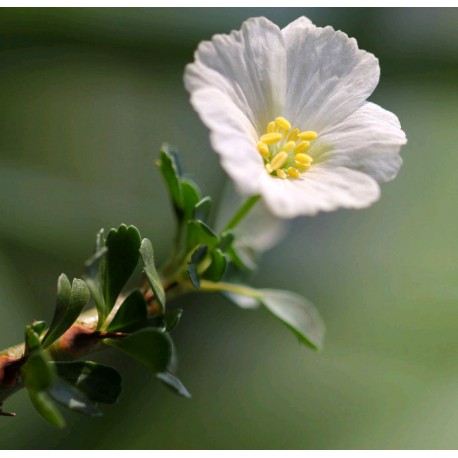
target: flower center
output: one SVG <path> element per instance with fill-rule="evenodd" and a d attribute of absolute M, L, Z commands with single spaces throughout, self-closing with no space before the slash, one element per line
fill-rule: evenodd
<path fill-rule="evenodd" d="M 265 168 L 268 174 L 277 176 L 282 179 L 291 178 L 297 179 L 310 167 L 313 161 L 312 157 L 306 153 L 310 146 L 312 141 L 319 137 L 316 131 L 305 131 L 301 132 L 300 129 L 292 127 L 289 121 L 282 117 L 278 117 L 273 121 L 269 122 L 265 134 L 261 135 L 257 145 L 258 150 L 264 160 Z"/>

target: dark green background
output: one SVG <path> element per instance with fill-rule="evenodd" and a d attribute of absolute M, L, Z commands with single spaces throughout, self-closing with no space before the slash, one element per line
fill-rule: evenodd
<path fill-rule="evenodd" d="M 185 312 L 175 336 L 180 358 L 180 376 L 194 396 L 190 401 L 176 397 L 157 382 L 142 367 L 109 351 L 96 357 L 101 361 L 112 361 L 125 377 L 125 390 L 119 405 L 106 407 L 104 418 L 88 419 L 77 414 L 68 414 L 68 428 L 59 432 L 40 420 L 23 391 L 8 401 L 5 407 L 18 413 L 17 419 L 0 418 L 0 448 L 458 448 L 458 278 L 457 143 L 458 9 L 258 9 L 1 9 L 0 21 L 0 348 L 21 341 L 24 325 L 34 319 L 51 320 L 57 276 L 63 271 L 72 277 L 80 274 L 98 228 L 134 224 L 153 241 L 159 260 L 164 259 L 172 243 L 170 232 L 173 219 L 163 184 L 153 164 L 163 140 L 179 146 L 187 171 L 217 200 L 226 178 L 208 144 L 208 133 L 190 107 L 182 82 L 183 71 L 199 41 L 236 28 L 249 16 L 264 15 L 283 26 L 304 13 L 317 24 L 342 29 L 381 60 L 382 80 L 371 99 L 397 114 L 410 141 L 403 151 L 405 162 L 396 181 L 383 186 L 382 199 L 367 211 L 341 211 L 295 221 L 286 239 L 263 257 L 259 272 L 252 278 L 255 285 L 290 289 L 305 295 L 317 305 L 328 326 L 326 349 L 320 353 L 310 352 L 264 311 L 241 311 L 217 296 L 196 296 L 182 304 Z"/>

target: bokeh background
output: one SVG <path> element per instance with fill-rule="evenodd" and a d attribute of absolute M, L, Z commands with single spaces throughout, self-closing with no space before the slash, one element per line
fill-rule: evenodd
<path fill-rule="evenodd" d="M 24 390 L 9 400 L 4 407 L 19 414 L 16 419 L 0 418 L 0 448 L 458 448 L 458 156 L 457 151 L 458 9 L 33 9 L 1 9 L 0 15 L 0 348 L 21 341 L 24 325 L 34 319 L 51 319 L 58 274 L 80 275 L 98 229 L 133 223 L 153 241 L 160 261 L 170 249 L 173 218 L 163 183 L 153 163 L 164 140 L 180 148 L 187 171 L 217 201 L 227 180 L 208 144 L 208 134 L 189 105 L 182 81 L 183 70 L 199 41 L 236 28 L 249 16 L 264 15 L 283 26 L 301 15 L 307 15 L 317 24 L 343 30 L 380 59 L 383 77 L 371 100 L 398 114 L 410 143 L 403 149 L 404 165 L 395 182 L 384 185 L 381 202 L 364 211 L 340 211 L 294 221 L 285 240 L 266 253 L 252 282 L 256 285 L 290 289 L 305 295 L 317 305 L 328 327 L 325 351 L 317 354 L 306 349 L 281 325 L 264 311 L 242 311 L 218 296 L 195 296 L 180 304 L 186 309 L 175 337 L 180 359 L 180 376 L 194 396 L 191 400 L 179 399 L 157 382 L 144 368 L 108 351 L 95 357 L 100 361 L 113 363 L 125 377 L 125 389 L 119 405 L 106 407 L 104 418 L 89 419 L 69 413 L 67 430 L 58 431 L 44 423 L 33 409 Z"/>

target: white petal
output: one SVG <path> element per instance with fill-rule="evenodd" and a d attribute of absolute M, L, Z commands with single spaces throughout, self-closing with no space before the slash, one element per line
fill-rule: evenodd
<path fill-rule="evenodd" d="M 380 70 L 377 59 L 371 54 L 358 48 L 356 40 L 349 38 L 346 34 L 331 27 L 320 28 L 313 25 L 306 18 L 300 18 L 282 30 L 287 54 L 287 88 L 285 116 L 295 125 L 302 129 L 321 132 L 325 127 L 339 123 L 361 106 L 378 84 Z"/>
<path fill-rule="evenodd" d="M 281 218 L 292 218 L 303 215 L 314 215 L 321 211 L 331 211 L 340 208 L 363 208 L 368 206 L 379 198 L 380 192 L 379 186 L 374 179 L 363 173 L 343 167 L 331 167 L 324 164 L 313 165 L 313 166 L 298 179 L 292 180 L 288 179 L 282 180 L 264 173 L 261 179 L 261 190 L 262 196 L 272 213 Z"/>
<path fill-rule="evenodd" d="M 243 194 L 250 195 L 259 193 L 259 178 L 264 171 L 263 161 L 256 147 L 256 136 L 253 126 L 246 117 L 227 95 L 216 89 L 211 88 L 198 90 L 192 93 L 191 104 L 199 114 L 203 122 L 210 129 L 210 140 L 213 148 L 220 156 L 222 166 L 236 184 L 238 189 Z"/>
<path fill-rule="evenodd" d="M 402 130 L 398 118 L 394 114 L 373 103 L 367 103 L 338 125 L 327 129 L 318 139 L 314 148 L 315 154 L 313 152 L 316 162 L 324 162 L 329 165 L 342 166 L 358 170 L 370 175 L 380 182 L 389 181 L 395 177 L 402 163 L 402 159 L 399 154 L 400 148 L 407 142 L 405 134 Z"/>
<path fill-rule="evenodd" d="M 228 35 L 215 35 L 211 41 L 201 42 L 195 54 L 195 62 L 187 66 L 184 79 L 187 90 L 192 93 L 197 90 L 213 87 L 227 94 L 247 117 L 255 127 L 259 133 L 264 132 L 267 123 L 283 113 L 286 85 L 286 55 L 281 31 L 276 25 L 264 18 L 253 18 L 243 23 L 241 31 L 234 31 Z"/>

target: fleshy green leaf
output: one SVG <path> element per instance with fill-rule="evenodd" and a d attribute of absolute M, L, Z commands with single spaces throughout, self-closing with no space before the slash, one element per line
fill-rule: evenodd
<path fill-rule="evenodd" d="M 36 334 L 40 337 L 46 327 L 46 322 L 42 321 L 34 321 L 31 325 L 32 328 Z"/>
<path fill-rule="evenodd" d="M 144 270 L 150 285 L 159 304 L 163 313 L 165 309 L 166 298 L 162 283 L 158 274 L 155 266 L 153 248 L 151 242 L 146 238 L 141 242 L 140 252 L 144 266 Z"/>
<path fill-rule="evenodd" d="M 207 196 L 202 199 L 196 204 L 194 208 L 193 219 L 195 220 L 199 220 L 203 222 L 206 222 L 209 213 L 212 205 L 212 201 L 210 197 Z"/>
<path fill-rule="evenodd" d="M 222 278 L 226 270 L 227 265 L 227 261 L 225 256 L 220 249 L 214 249 L 211 253 L 211 263 L 209 267 L 204 271 L 203 277 L 210 280 L 215 282 L 219 282 Z"/>
<path fill-rule="evenodd" d="M 189 277 L 194 287 L 197 289 L 200 287 L 200 282 L 198 270 L 198 264 L 202 261 L 206 254 L 208 249 L 206 245 L 201 245 L 192 254 L 190 263 L 188 265 L 187 269 Z"/>
<path fill-rule="evenodd" d="M 168 372 L 156 373 L 156 377 L 169 388 L 176 393 L 186 398 L 191 398 L 191 394 L 189 392 L 180 380 L 175 376 Z"/>
<path fill-rule="evenodd" d="M 46 347 L 50 345 L 66 332 L 73 324 L 89 301 L 90 297 L 89 289 L 84 281 L 80 279 L 74 279 L 70 289 L 70 294 L 68 294 L 68 288 L 70 284 L 66 276 L 63 274 L 59 277 L 58 284 L 58 298 L 54 315 L 50 328 L 43 340 L 43 346 Z"/>
<path fill-rule="evenodd" d="M 183 312 L 183 310 L 178 308 L 170 312 L 165 316 L 166 326 L 166 331 L 169 333 L 173 332 L 180 320 Z"/>
<path fill-rule="evenodd" d="M 233 232 L 224 232 L 221 236 L 220 240 L 219 247 L 223 252 L 225 252 L 231 247 L 233 242 L 234 242 L 235 236 Z"/>
<path fill-rule="evenodd" d="M 154 373 L 164 372 L 168 367 L 172 353 L 172 345 L 170 337 L 168 335 L 151 328 L 147 328 L 141 330 L 122 339 L 113 339 L 109 338 L 103 340 L 106 344 L 119 349 L 148 367 Z"/>
<path fill-rule="evenodd" d="M 102 414 L 95 404 L 81 392 L 69 384 L 61 380 L 57 380 L 48 390 L 48 394 L 57 402 L 71 410 L 77 411 L 77 412 L 93 416 L 101 416 Z"/>
<path fill-rule="evenodd" d="M 224 295 L 226 297 L 232 302 L 240 308 L 249 309 L 259 308 L 260 304 L 259 300 L 253 297 L 233 293 L 229 292 L 225 292 Z"/>
<path fill-rule="evenodd" d="M 58 376 L 83 393 L 92 401 L 110 404 L 117 402 L 122 390 L 121 382 L 122 382 L 120 374 L 113 368 L 89 361 L 79 361 L 75 362 L 58 362 L 54 363 Z"/>
<path fill-rule="evenodd" d="M 141 242 L 141 237 L 137 229 L 133 226 L 128 227 L 123 224 L 117 229 L 112 229 L 109 233 L 106 240 L 106 245 L 108 249 L 106 257 L 105 311 L 102 322 L 104 322 L 114 305 L 119 294 L 127 281 L 133 272 L 138 262 Z"/>
<path fill-rule="evenodd" d="M 29 396 L 35 408 L 41 416 L 53 425 L 59 428 L 63 428 L 65 425 L 65 421 L 61 414 L 56 407 L 54 403 L 48 394 L 44 391 L 40 391 L 28 390 Z"/>
<path fill-rule="evenodd" d="M 195 183 L 188 179 L 181 179 L 180 181 L 181 191 L 183 199 L 183 208 L 182 206 L 183 215 L 182 220 L 187 221 L 192 218 L 196 206 L 201 199 L 201 195 L 199 189 Z"/>
<path fill-rule="evenodd" d="M 289 327 L 298 337 L 303 343 L 314 349 L 318 349 L 322 348 L 325 329 L 324 323 L 314 305 L 301 296 L 292 292 L 280 290 L 262 289 L 257 291 L 260 293 L 259 299 L 264 306 L 277 318 Z"/>
<path fill-rule="evenodd" d="M 180 175 L 174 155 L 170 151 L 168 145 L 163 145 L 158 164 L 159 168 L 168 188 L 173 203 L 178 216 L 180 216 L 183 205 L 183 199 L 180 181 Z"/>
<path fill-rule="evenodd" d="M 219 239 L 217 235 L 211 228 L 201 221 L 192 220 L 188 222 L 188 247 L 190 250 L 194 248 L 199 245 L 206 244 L 209 248 L 213 248 L 217 246 L 219 242 Z"/>
<path fill-rule="evenodd" d="M 135 290 L 124 300 L 113 319 L 107 328 L 107 331 L 114 332 L 116 331 L 131 332 L 135 331 L 144 326 L 147 322 L 147 305 L 143 295 L 139 290 Z"/>
<path fill-rule="evenodd" d="M 21 372 L 26 386 L 29 390 L 36 391 L 40 391 L 45 390 L 53 384 L 56 378 L 54 369 L 46 352 L 40 349 L 36 349 L 31 353 L 23 367 Z"/>
<path fill-rule="evenodd" d="M 235 243 L 226 250 L 229 258 L 235 266 L 239 269 L 252 271 L 256 269 L 257 267 L 255 260 L 256 253 L 249 247 Z"/>
<path fill-rule="evenodd" d="M 27 325 L 25 329 L 25 353 L 26 355 L 33 351 L 41 346 L 40 335 L 35 332 L 33 325 Z"/>
<path fill-rule="evenodd" d="M 85 279 L 87 286 L 88 286 L 95 303 L 99 318 L 99 328 L 103 323 L 104 317 L 107 316 L 105 300 L 106 278 L 106 254 L 109 249 L 105 246 L 104 231 L 102 228 L 96 236 L 96 242 L 95 253 L 90 259 L 86 261 L 85 266 L 86 274 Z"/>

